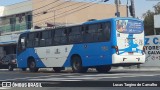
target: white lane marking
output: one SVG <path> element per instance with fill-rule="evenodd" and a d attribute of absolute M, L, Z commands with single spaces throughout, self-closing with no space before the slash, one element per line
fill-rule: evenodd
<path fill-rule="evenodd" d="M 62 76 L 67 75 L 65 77 L 67 78 L 63 78 L 60 80 L 65 79 L 79 79 L 84 80 L 82 79 L 86 80 L 84 79 L 88 80 L 86 79 L 93 80 L 91 79 L 96 80 L 94 79 L 98 80 L 96 79 L 110 78 L 117 78 L 130 77 L 134 77 L 149 76 L 155 76 L 160 74 L 153 74 L 149 75 L 143 74 L 127 74 L 123 73 L 125 74 L 103 74 L 89 75 L 81 75 L 80 73 L 80 76 L 67 76 L 70 75 L 76 75 L 74 74 L 65 74 L 53 75 L 45 76 L 31 77 L 19 78 L 9 79 L 5 79 L 5 81 L 14 80 L 22 79 L 22 80 L 26 79 L 31 80 L 41 80 L 38 78 L 46 78 L 44 79 L 40 79 L 43 80 L 51 80 L 57 78 L 61 79 L 60 78 L 60 76 Z M 56 78 L 53 78 L 54 77 Z"/>
<path fill-rule="evenodd" d="M 26 79 L 30 79 L 34 78 L 32 79 L 41 78 L 47 78 L 56 76 L 61 76 L 66 75 L 66 77 L 70 77 L 71 78 L 76 77 L 80 77 L 86 76 L 84 77 L 89 76 L 93 76 L 91 77 L 100 76 L 107 76 L 120 75 L 127 75 L 125 74 L 103 74 L 89 75 L 82 75 L 80 74 L 82 76 L 67 76 L 70 75 L 80 75 L 78 74 L 73 74 L 75 73 L 71 74 L 64 74 L 54 75 L 44 76 L 30 77 L 19 78 L 9 79 L 5 79 L 6 81 L 13 80 L 24 79 L 22 80 Z M 59 77 L 55 77 L 57 78 Z M 112 77 L 111 76 L 111 78 L 112 78 Z M 113 78 L 114 78 L 114 77 L 113 76 Z M 82 79 L 83 78 L 81 78 L 81 79 Z"/>
<path fill-rule="evenodd" d="M 137 75 L 125 76 L 113 77 L 96 77 L 95 80 L 103 79 L 108 78 L 118 78 L 131 77 L 136 77 L 149 76 L 155 76 L 160 74 L 156 74 L 154 75 Z"/>
<path fill-rule="evenodd" d="M 70 80 L 90 80 L 91 79 L 92 81 L 93 77 L 81 77 L 79 78 L 51 78 L 39 79 L 28 79 L 31 80 L 35 80 L 48 81 L 57 81 Z"/>
<path fill-rule="evenodd" d="M 123 73 L 121 74 L 103 74 L 91 75 L 82 75 L 85 76 L 96 77 L 103 76 L 107 77 L 108 76 L 125 76 L 123 75 L 128 76 L 132 76 L 137 75 L 135 76 L 143 75 L 147 75 L 145 74 L 135 74 L 127 73 L 129 74 Z M 160 74 L 149 74 L 152 75 L 160 75 Z M 70 77 L 72 76 L 68 76 L 66 77 Z M 75 77 L 76 77 L 76 76 L 75 75 Z"/>
<path fill-rule="evenodd" d="M 12 89 L 9 87 L 0 87 L 0 89 L 4 89 L 2 90 L 7 89 Z"/>
<path fill-rule="evenodd" d="M 36 78 L 46 78 L 56 76 L 61 76 L 59 75 L 51 75 L 47 76 L 42 76 L 32 77 L 28 77 L 20 78 L 8 79 L 4 79 L 7 81 L 8 80 L 12 80 L 23 79 Z"/>
<path fill-rule="evenodd" d="M 7 82 L 7 80 L 11 80 L 24 79 L 37 78 L 45 78 L 52 77 L 56 76 L 54 77 L 59 76 L 65 76 L 76 75 L 80 75 L 75 73 L 70 74 L 71 73 L 67 74 L 61 74 L 53 75 L 43 76 L 31 77 L 18 78 L 10 79 L 5 79 Z"/>
<path fill-rule="evenodd" d="M 71 79 L 61 78 L 50 78 L 46 79 L 29 79 L 29 81 L 83 81 L 81 80 L 75 79 Z"/>
<path fill-rule="evenodd" d="M 61 80 L 64 81 L 83 81 L 81 80 Z"/>
<path fill-rule="evenodd" d="M 118 76 L 110 77 L 112 76 L 108 77 L 84 77 L 80 76 L 78 77 L 74 77 L 70 78 L 72 77 L 66 78 L 60 78 L 56 77 L 58 78 L 54 78 L 40 79 L 28 79 L 31 80 L 38 80 L 39 81 L 40 80 L 45 81 L 43 80 L 50 81 L 58 81 L 71 80 L 71 81 L 76 80 L 80 80 L 78 79 L 83 80 L 95 80 L 109 78 L 107 79 L 114 78 L 118 78 L 131 77 L 135 77 L 148 76 L 155 76 L 160 74 L 155 74 L 157 75 L 135 75 L 127 76 L 129 75 L 125 76 Z"/>

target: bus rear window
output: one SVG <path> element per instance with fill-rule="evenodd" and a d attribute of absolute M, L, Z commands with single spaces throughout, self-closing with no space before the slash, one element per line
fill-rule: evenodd
<path fill-rule="evenodd" d="M 138 34 L 143 32 L 144 28 L 143 23 L 141 21 L 131 20 L 117 20 L 116 23 L 116 27 L 117 31 L 121 33 L 132 34 Z"/>

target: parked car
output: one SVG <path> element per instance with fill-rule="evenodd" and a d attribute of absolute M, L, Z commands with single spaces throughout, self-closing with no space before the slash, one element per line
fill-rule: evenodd
<path fill-rule="evenodd" d="M 0 61 L 0 68 L 6 69 L 7 67 L 9 71 L 13 71 L 13 69 L 17 67 L 16 58 L 16 54 L 7 54 L 9 55 L 5 55 Z"/>

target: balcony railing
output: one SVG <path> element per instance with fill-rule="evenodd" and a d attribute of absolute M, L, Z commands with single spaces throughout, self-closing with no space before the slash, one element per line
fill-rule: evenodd
<path fill-rule="evenodd" d="M 33 25 L 32 22 L 25 22 L 18 24 L 13 24 L 3 25 L 1 26 L 0 24 L 0 32 L 3 33 L 11 32 L 24 30 L 29 29 L 31 29 Z"/>

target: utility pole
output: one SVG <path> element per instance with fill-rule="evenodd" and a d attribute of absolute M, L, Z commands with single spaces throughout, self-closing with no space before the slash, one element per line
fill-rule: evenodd
<path fill-rule="evenodd" d="M 119 0 L 115 0 L 116 7 L 116 11 L 115 15 L 118 17 L 120 17 L 119 6 L 119 2 L 120 4 Z"/>
<path fill-rule="evenodd" d="M 134 19 L 136 16 L 135 15 L 135 11 L 134 0 L 131 0 L 131 4 L 132 12 Z"/>
<path fill-rule="evenodd" d="M 56 27 L 55 23 L 56 25 L 55 20 L 56 19 L 55 16 L 56 11 L 54 9 L 54 28 Z"/>
<path fill-rule="evenodd" d="M 129 7 L 128 4 L 128 0 L 127 1 L 127 11 L 126 9 L 127 13 L 127 18 L 129 16 L 128 7 Z"/>

